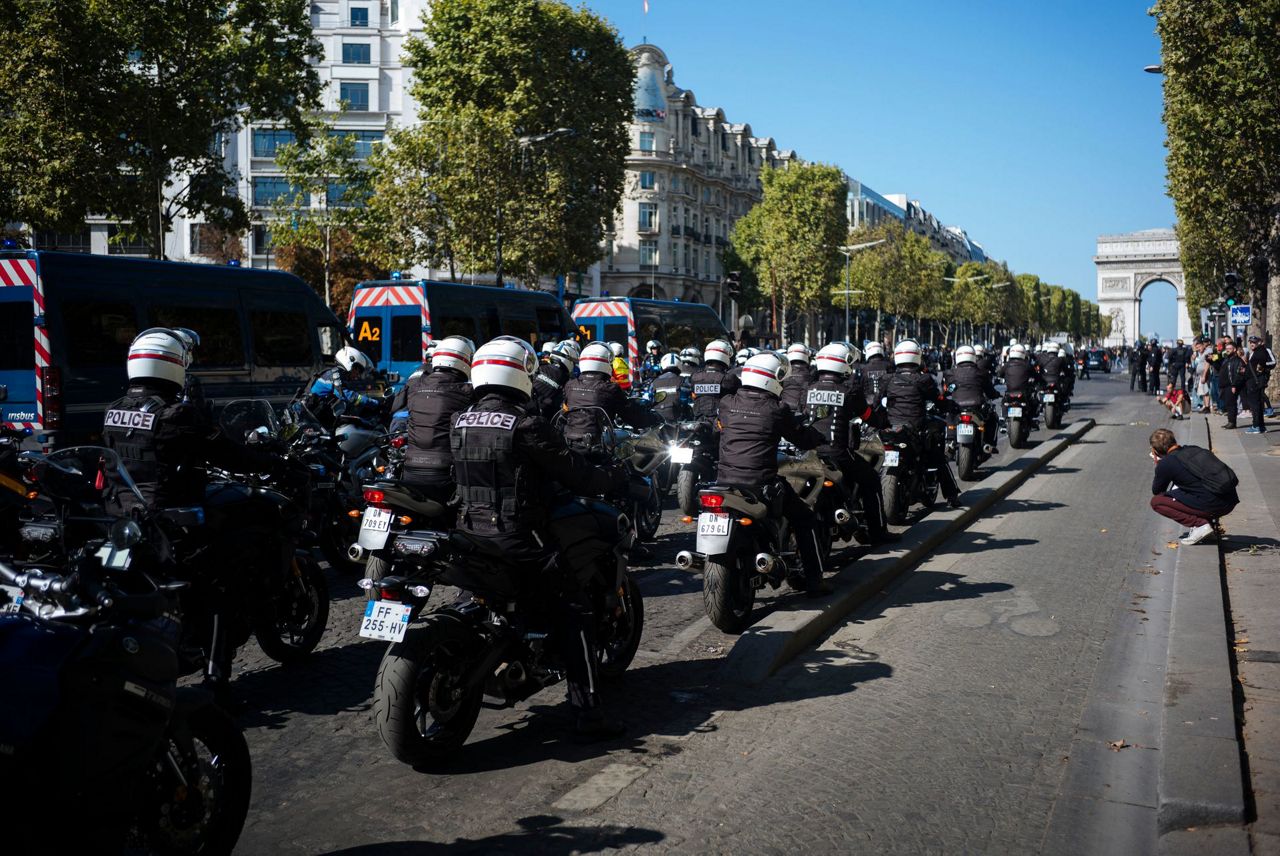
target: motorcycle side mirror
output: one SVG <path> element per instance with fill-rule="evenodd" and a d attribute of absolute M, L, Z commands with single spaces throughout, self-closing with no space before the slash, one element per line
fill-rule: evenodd
<path fill-rule="evenodd" d="M 130 549 L 142 541 L 143 534 L 140 526 L 134 521 L 130 519 L 119 519 L 110 527 L 109 536 L 111 543 L 116 550 L 123 550 Z"/>

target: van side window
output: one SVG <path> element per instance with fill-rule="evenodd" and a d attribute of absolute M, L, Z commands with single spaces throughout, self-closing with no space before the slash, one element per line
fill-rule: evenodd
<path fill-rule="evenodd" d="M 69 365 L 74 368 L 111 367 L 126 366 L 128 349 L 138 332 L 135 309 L 132 304 L 124 302 L 99 302 L 64 299 L 61 303 Z"/>
<path fill-rule="evenodd" d="M 344 346 L 344 342 L 341 330 L 337 325 L 321 323 L 316 326 L 320 344 L 322 361 L 326 363 L 331 362 L 337 351 Z"/>
<path fill-rule="evenodd" d="M 411 315 L 395 315 L 391 317 L 391 339 L 390 362 L 420 362 L 422 358 L 422 323 L 420 315 L 416 313 Z"/>
<path fill-rule="evenodd" d="M 151 326 L 172 327 L 184 327 L 194 331 L 200 336 L 200 345 L 195 350 L 193 368 L 197 370 L 206 367 L 243 366 L 245 362 L 245 353 L 239 313 L 236 309 L 224 307 L 166 306 L 153 306 L 151 313 Z"/>
<path fill-rule="evenodd" d="M 292 312 L 256 310 L 249 313 L 253 338 L 254 364 L 260 366 L 297 366 L 312 364 L 311 332 L 305 314 Z"/>
<path fill-rule="evenodd" d="M 535 308 L 537 323 L 537 333 L 539 341 L 558 341 L 569 335 L 569 331 L 564 329 L 560 307 L 546 307 L 540 306 Z"/>
<path fill-rule="evenodd" d="M 34 370 L 34 355 L 33 304 L 30 298 L 14 302 L 0 302 L 0 371 L 23 370 Z"/>

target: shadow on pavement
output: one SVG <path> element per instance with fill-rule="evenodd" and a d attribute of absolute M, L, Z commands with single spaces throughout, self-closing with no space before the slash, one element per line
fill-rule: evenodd
<path fill-rule="evenodd" d="M 241 725 L 247 728 L 281 729 L 294 714 L 328 715 L 366 710 L 372 703 L 374 677 L 388 644 L 372 640 L 358 640 L 348 644 L 318 650 L 302 662 L 287 666 L 275 665 L 246 672 L 233 677 L 231 688 L 232 695 L 241 709 L 233 711 Z"/>
<path fill-rule="evenodd" d="M 642 844 L 654 844 L 666 838 L 662 833 L 651 829 L 608 825 L 594 826 L 565 826 L 562 818 L 550 815 L 536 815 L 517 819 L 521 831 L 503 833 L 479 839 L 459 838 L 447 843 L 420 841 L 398 841 L 364 845 L 327 852 L 321 856 L 429 856 L 433 854 L 486 853 L 531 853 L 546 854 L 595 853 Z"/>
<path fill-rule="evenodd" d="M 1273 538 L 1232 533 L 1228 532 L 1227 538 L 1221 542 L 1221 551 L 1226 554 L 1241 552 L 1257 553 L 1264 551 L 1273 551 L 1280 547 L 1280 542 Z M 1230 521 L 1228 516 L 1227 520 L 1228 526 Z"/>

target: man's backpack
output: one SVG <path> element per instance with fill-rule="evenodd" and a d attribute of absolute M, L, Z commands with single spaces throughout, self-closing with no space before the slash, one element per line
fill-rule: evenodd
<path fill-rule="evenodd" d="M 1217 496 L 1228 497 L 1232 495 L 1239 482 L 1238 478 L 1234 471 L 1209 450 L 1195 446 L 1184 446 L 1179 448 L 1178 458 L 1189 471 L 1210 491 Z"/>

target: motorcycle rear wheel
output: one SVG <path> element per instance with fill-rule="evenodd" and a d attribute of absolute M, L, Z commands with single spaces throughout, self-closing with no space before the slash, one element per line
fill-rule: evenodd
<path fill-rule="evenodd" d="M 707 560 L 703 573 L 703 591 L 704 609 L 714 626 L 723 632 L 731 634 L 740 634 L 750 626 L 755 593 L 746 557 L 740 555 L 732 559 L 733 564 L 729 566 Z"/>
<path fill-rule="evenodd" d="M 481 707 L 483 687 L 477 686 L 469 690 L 460 685 L 474 662 L 474 636 L 456 619 L 438 615 L 427 617 L 419 626 L 410 629 L 405 639 L 389 646 L 380 666 L 375 683 L 373 712 L 379 736 L 397 760 L 414 766 L 444 760 L 461 750 L 474 727 Z"/>
<path fill-rule="evenodd" d="M 1061 427 L 1061 415 L 1059 406 L 1055 404 L 1050 404 L 1045 406 L 1044 416 L 1045 420 L 1045 427 L 1051 429 L 1057 429 Z"/>
<path fill-rule="evenodd" d="M 892 525 L 900 525 L 905 518 L 907 509 L 905 490 L 903 484 L 895 474 L 891 473 L 882 474 L 881 482 L 883 498 L 883 508 L 886 522 Z"/>
<path fill-rule="evenodd" d="M 972 445 L 959 444 L 956 450 L 956 462 L 958 475 L 961 480 L 968 481 L 974 480 L 976 465 L 976 448 Z"/>
<path fill-rule="evenodd" d="M 1007 431 L 1011 447 L 1015 449 L 1020 449 L 1024 448 L 1026 439 L 1026 424 L 1021 418 L 1016 419 L 1009 419 L 1007 425 Z"/>
<path fill-rule="evenodd" d="M 254 634 L 264 653 L 272 659 L 285 664 L 297 662 L 307 657 L 318 645 L 326 629 L 329 610 L 329 592 L 325 575 L 311 558 L 294 557 L 295 564 L 286 590 L 278 594 L 268 615 L 261 618 L 255 623 Z"/>
<path fill-rule="evenodd" d="M 601 616 L 598 633 L 600 660 L 598 672 L 602 678 L 613 679 L 623 675 L 634 658 L 641 640 L 644 624 L 644 609 L 643 600 L 638 584 L 631 576 L 625 578 L 623 596 L 625 611 L 619 616 Z"/>
<path fill-rule="evenodd" d="M 695 516 L 699 513 L 698 498 L 698 487 L 696 474 L 688 468 L 682 468 L 677 477 L 677 497 L 680 510 L 685 516 Z"/>

